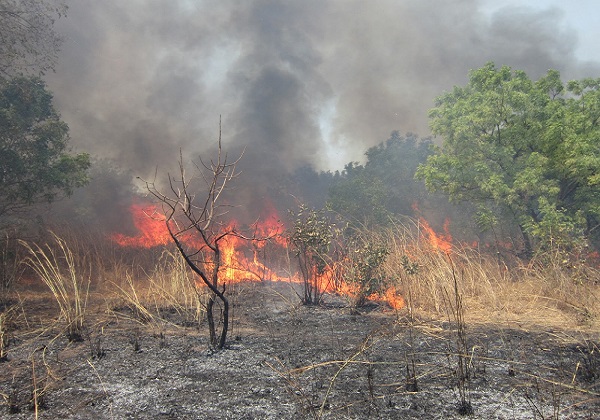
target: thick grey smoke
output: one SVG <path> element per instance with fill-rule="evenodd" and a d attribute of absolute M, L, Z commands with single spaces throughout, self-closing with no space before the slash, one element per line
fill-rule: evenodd
<path fill-rule="evenodd" d="M 157 166 L 163 171 L 174 167 L 180 148 L 192 158 L 213 148 L 218 135 L 219 115 L 223 118 L 223 145 L 234 154 L 246 148 L 242 164 L 247 185 L 263 185 L 285 173 L 309 164 L 318 169 L 338 169 L 351 160 L 360 160 L 366 148 L 385 140 L 393 129 L 428 136 L 427 112 L 438 94 L 466 81 L 468 71 L 491 61 L 525 70 L 535 79 L 552 67 L 561 71 L 566 79 L 598 75 L 599 63 L 580 63 L 575 56 L 575 28 L 565 28 L 559 10 L 536 12 L 524 8 L 499 11 L 490 18 L 482 11 L 482 0 L 437 1 L 359 0 L 334 1 L 224 0 L 216 2 L 184 0 L 73 0 L 67 18 L 60 21 L 58 28 L 66 38 L 57 72 L 49 81 L 60 111 L 70 126 L 73 144 L 80 150 L 111 159 L 139 176 L 149 177 Z"/>

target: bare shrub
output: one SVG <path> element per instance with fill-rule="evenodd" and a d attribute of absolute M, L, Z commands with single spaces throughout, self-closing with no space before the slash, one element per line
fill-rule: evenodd
<path fill-rule="evenodd" d="M 194 163 L 194 177 L 187 174 L 182 152 L 180 150 L 179 171 L 175 177 L 168 175 L 168 190 L 164 193 L 154 181 L 145 181 L 146 190 L 161 204 L 163 214 L 159 217 L 164 221 L 173 242 L 188 266 L 209 290 L 206 306 L 206 317 L 208 325 L 210 346 L 216 349 L 222 349 L 225 345 L 229 328 L 230 304 L 226 294 L 226 285 L 221 252 L 224 243 L 231 237 L 245 238 L 238 231 L 236 226 L 227 223 L 226 218 L 230 206 L 220 202 L 226 188 L 238 175 L 236 168 L 241 156 L 237 160 L 231 161 L 221 147 L 221 127 L 219 127 L 218 150 L 216 157 L 209 162 Z"/>

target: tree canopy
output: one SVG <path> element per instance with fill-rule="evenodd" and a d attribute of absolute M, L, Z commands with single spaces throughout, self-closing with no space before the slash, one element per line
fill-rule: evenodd
<path fill-rule="evenodd" d="M 558 70 L 551 70 L 537 81 L 532 81 L 524 72 L 505 66 L 498 68 L 491 62 L 471 72 L 468 83 L 438 97 L 429 115 L 433 134 L 442 137 L 443 142 L 417 171 L 416 177 L 424 180 L 429 190 L 445 192 L 454 201 L 472 201 L 480 203 L 482 211 L 489 216 L 491 208 L 498 208 L 511 216 L 522 232 L 525 249 L 530 252 L 534 248 L 560 243 L 568 245 L 591 236 L 597 227 L 600 211 L 600 79 L 586 79 L 562 83 Z"/>
<path fill-rule="evenodd" d="M 89 154 L 71 154 L 68 148 L 69 137 L 67 124 L 61 120 L 52 103 L 52 96 L 41 79 L 34 77 L 17 77 L 9 80 L 0 81 L 0 216 L 12 214 L 40 201 L 50 202 L 62 195 L 70 195 L 76 187 L 84 186 L 88 180 L 87 171 L 90 165 Z"/>
<path fill-rule="evenodd" d="M 367 161 L 364 166 L 353 162 L 348 163 L 340 177 L 334 180 L 329 190 L 329 207 L 348 219 L 359 223 L 376 224 L 385 224 L 391 214 L 411 215 L 413 211 L 412 207 L 414 203 L 421 201 L 426 192 L 421 182 L 415 181 L 414 176 L 418 164 L 424 162 L 429 154 L 430 141 L 426 139 L 420 140 L 415 134 L 400 135 L 399 131 L 394 131 L 386 141 L 370 148 L 366 151 Z"/>

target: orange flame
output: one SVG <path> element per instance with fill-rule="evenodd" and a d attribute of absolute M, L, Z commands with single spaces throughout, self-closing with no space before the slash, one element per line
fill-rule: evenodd
<path fill-rule="evenodd" d="M 302 283 L 299 273 L 285 275 L 281 275 L 261 261 L 268 250 L 266 244 L 272 244 L 276 253 L 286 249 L 288 245 L 287 240 L 283 234 L 285 228 L 273 206 L 268 206 L 264 219 L 251 225 L 252 235 L 260 240 L 248 240 L 232 234 L 224 237 L 219 243 L 221 259 L 220 275 L 224 282 L 231 284 L 247 281 L 267 281 Z M 112 234 L 111 239 L 120 246 L 127 247 L 150 248 L 158 246 L 164 246 L 173 242 L 165 223 L 165 218 L 155 205 L 133 204 L 130 209 L 134 225 L 139 233 L 134 236 L 129 236 L 119 233 Z M 339 273 L 342 262 L 327 267 L 325 271 L 317 280 L 319 288 L 324 292 L 338 294 L 351 297 L 357 295 L 358 291 L 356 286 L 344 281 Z M 392 309 L 404 308 L 404 300 L 394 287 L 382 294 L 369 296 L 370 299 L 386 301 Z M 225 227 L 225 231 L 234 231 L 235 221 Z M 190 245 L 195 242 L 190 236 L 182 240 Z M 208 261 L 206 266 L 210 267 L 212 263 Z"/>
<path fill-rule="evenodd" d="M 150 248 L 165 245 L 171 243 L 171 238 L 165 223 L 165 218 L 158 210 L 157 206 L 151 205 L 131 204 L 130 211 L 132 215 L 134 225 L 139 233 L 135 236 L 129 236 L 119 233 L 111 234 L 111 240 L 124 247 L 129 247 Z"/>
<path fill-rule="evenodd" d="M 451 252 L 453 246 L 452 243 L 452 237 L 449 231 L 449 227 L 450 221 L 447 217 L 443 226 L 445 234 L 440 234 L 436 233 L 430 226 L 428 222 L 423 218 L 419 216 L 419 222 L 426 236 L 431 247 L 437 250 L 440 250 L 446 253 Z"/>

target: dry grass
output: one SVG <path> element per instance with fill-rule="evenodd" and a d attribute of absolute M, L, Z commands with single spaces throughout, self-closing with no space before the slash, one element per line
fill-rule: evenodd
<path fill-rule="evenodd" d="M 456 288 L 463 301 L 466 322 L 549 324 L 566 326 L 597 327 L 600 323 L 600 270 L 584 263 L 567 264 L 562 254 L 547 254 L 525 263 L 514 257 L 499 256 L 470 247 L 454 246 L 450 252 L 445 252 L 430 245 L 421 233 L 417 222 L 409 221 L 397 224 L 383 232 L 362 232 L 371 236 L 373 242 L 387 246 L 389 253 L 382 267 L 383 274 L 404 298 L 411 313 L 432 317 L 446 317 L 448 311 L 447 294 L 454 289 L 453 278 L 457 278 Z M 197 285 L 195 277 L 178 253 L 168 248 L 161 251 L 123 249 L 120 255 L 118 250 L 100 241 L 79 239 L 74 235 L 68 236 L 68 241 L 53 234 L 53 242 L 42 245 L 21 242 L 29 254 L 25 260 L 30 268 L 38 274 L 51 291 L 59 305 L 61 317 L 68 325 L 68 335 L 76 334 L 82 328 L 90 288 L 101 292 L 111 306 L 128 305 L 140 320 L 149 321 L 167 311 L 173 312 L 191 324 L 201 323 L 205 313 L 205 289 Z"/>
<path fill-rule="evenodd" d="M 202 321 L 205 309 L 206 290 L 197 284 L 194 275 L 178 252 L 167 249 L 159 257 L 154 268 L 140 279 L 136 279 L 130 272 L 125 272 L 123 281 L 112 283 L 112 288 L 116 293 L 116 303 L 112 302 L 111 306 L 116 307 L 126 306 L 130 309 L 137 320 L 144 323 L 157 323 L 168 320 L 170 314 L 177 314 L 176 318 L 185 325 L 197 325 Z"/>
<path fill-rule="evenodd" d="M 409 306 L 424 313 L 443 315 L 446 311 L 445 292 L 453 289 L 454 272 L 458 280 L 457 288 L 464 300 L 466 320 L 483 322 L 514 321 L 537 323 L 547 323 L 597 326 L 600 318 L 600 286 L 598 282 L 600 271 L 596 268 L 583 264 L 575 266 L 565 264 L 565 259 L 546 254 L 544 260 L 534 260 L 526 264 L 515 257 L 503 257 L 481 252 L 475 248 L 454 246 L 449 253 L 435 248 L 420 236 L 416 225 L 411 223 L 407 226 L 399 224 L 383 233 L 391 248 L 391 252 L 385 263 L 384 269 L 388 277 L 394 278 L 405 297 L 411 301 Z M 405 268 L 407 260 L 417 267 L 416 272 L 408 274 Z"/>
<path fill-rule="evenodd" d="M 199 322 L 202 318 L 204 311 L 204 305 L 205 295 L 204 288 L 196 282 L 196 277 L 190 269 L 184 259 L 179 252 L 169 250 L 165 250 L 162 254 L 153 273 L 148 279 L 149 283 L 148 298 L 152 300 L 156 308 L 160 308 L 166 306 L 176 311 L 185 318 Z"/>
<path fill-rule="evenodd" d="M 77 260 L 69 245 L 62 239 L 55 234 L 51 233 L 54 243 L 47 243 L 43 246 L 21 242 L 29 253 L 24 261 L 42 280 L 52 293 L 60 309 L 60 318 L 66 322 L 66 332 L 70 340 L 77 341 L 83 341 L 85 316 L 89 294 L 89 289 L 91 281 L 89 268 Z M 76 254 L 79 258 L 81 253 Z"/>

